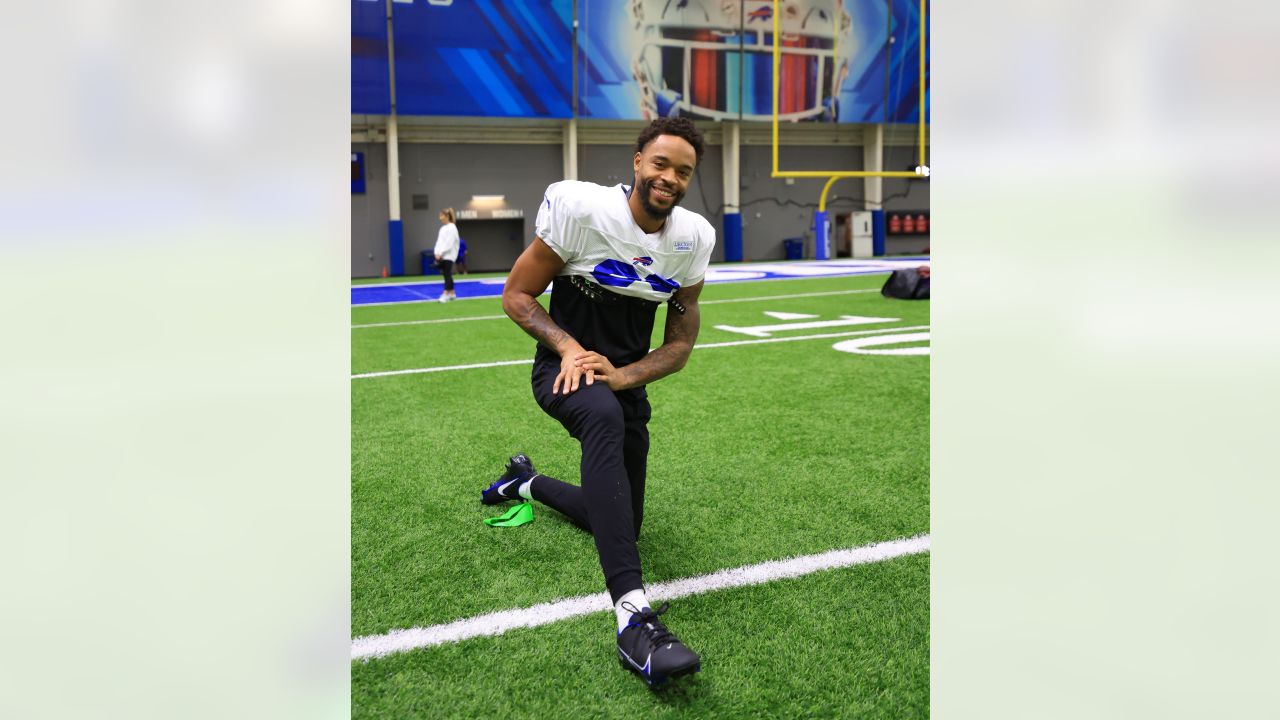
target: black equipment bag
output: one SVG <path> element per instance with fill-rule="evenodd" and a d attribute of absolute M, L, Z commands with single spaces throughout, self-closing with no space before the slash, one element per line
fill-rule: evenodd
<path fill-rule="evenodd" d="M 929 299 L 930 293 L 930 277 L 921 275 L 915 268 L 907 268 L 893 271 L 881 290 L 882 296 L 901 299 Z"/>

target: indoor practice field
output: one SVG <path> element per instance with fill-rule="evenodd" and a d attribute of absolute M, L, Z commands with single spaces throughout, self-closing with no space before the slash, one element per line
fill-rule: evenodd
<path fill-rule="evenodd" d="M 534 342 L 504 316 L 498 297 L 352 307 L 352 715 L 359 718 L 450 717 L 927 717 L 929 706 L 929 302 L 886 299 L 878 292 L 887 274 L 706 284 L 702 296 L 701 334 L 685 369 L 648 387 L 653 412 L 644 522 L 639 544 L 647 586 L 703 577 L 718 571 L 913 538 L 915 548 L 898 556 L 673 598 L 664 619 L 702 658 L 702 671 L 654 691 L 618 664 L 609 604 L 553 622 L 369 656 L 356 649 L 393 631 L 435 627 L 492 613 L 603 593 L 604 585 L 592 538 L 554 511 L 535 503 L 535 521 L 517 528 L 490 527 L 481 522 L 509 506 L 482 507 L 478 496 L 515 452 L 527 452 L 541 473 L 578 483 L 578 445 L 532 399 L 529 381 Z M 653 346 L 660 344 L 665 307 L 658 310 Z M 655 588 L 651 601 L 668 600 Z"/>

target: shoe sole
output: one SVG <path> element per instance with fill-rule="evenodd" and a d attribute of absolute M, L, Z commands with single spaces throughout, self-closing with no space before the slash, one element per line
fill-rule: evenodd
<path fill-rule="evenodd" d="M 664 676 L 659 676 L 651 678 L 647 676 L 628 659 L 619 647 L 619 661 L 621 666 L 642 678 L 652 689 L 663 685 L 672 680 L 695 673 L 700 672 L 700 661 L 687 667 L 678 669 Z"/>

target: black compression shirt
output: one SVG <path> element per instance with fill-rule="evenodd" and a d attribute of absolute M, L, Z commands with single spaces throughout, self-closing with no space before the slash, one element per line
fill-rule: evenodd
<path fill-rule="evenodd" d="M 616 368 L 636 362 L 648 353 L 658 303 L 615 293 L 581 277 L 557 276 L 553 282 L 549 313 L 552 320 L 587 350 L 602 353 Z M 556 353 L 538 344 L 535 362 L 559 364 L 560 358 Z"/>

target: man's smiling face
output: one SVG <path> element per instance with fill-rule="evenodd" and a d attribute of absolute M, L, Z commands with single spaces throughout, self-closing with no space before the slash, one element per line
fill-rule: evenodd
<path fill-rule="evenodd" d="M 666 218 L 683 198 L 697 162 L 695 149 L 689 142 L 678 136 L 662 134 L 650 141 L 640 153 L 635 153 L 634 168 L 637 179 L 636 186 L 633 191 L 640 193 L 639 198 L 645 213 L 657 220 Z"/>

